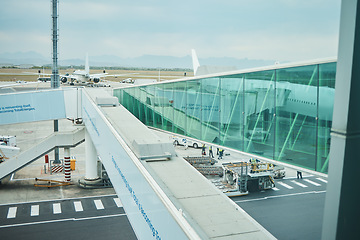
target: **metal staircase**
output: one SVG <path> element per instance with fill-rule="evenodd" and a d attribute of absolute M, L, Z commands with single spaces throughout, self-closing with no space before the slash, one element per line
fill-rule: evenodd
<path fill-rule="evenodd" d="M 1 163 L 0 164 L 0 180 L 36 160 L 40 157 L 51 151 L 56 147 L 63 148 L 69 148 L 74 147 L 81 143 L 85 141 L 85 128 L 81 128 L 70 132 L 56 132 L 50 135 L 38 144 L 27 150 L 19 153 L 19 154 Z"/>

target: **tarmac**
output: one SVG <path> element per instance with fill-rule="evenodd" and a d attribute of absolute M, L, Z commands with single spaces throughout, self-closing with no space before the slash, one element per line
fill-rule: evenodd
<path fill-rule="evenodd" d="M 71 172 L 71 181 L 72 185 L 67 186 L 47 187 L 35 187 L 35 178 L 42 179 L 57 180 L 64 181 L 64 173 L 56 173 L 50 174 L 44 157 L 42 157 L 4 179 L 2 181 L 0 185 L 0 194 L 1 192 L 0 204 L 8 204 L 35 201 L 38 201 L 96 196 L 115 194 L 114 188 L 86 189 L 79 187 L 77 183 L 79 179 L 85 176 L 85 144 L 83 143 L 70 150 L 70 155 L 76 160 L 75 165 L 75 170 Z M 7 135 L 16 136 L 17 146 L 23 151 L 35 145 L 53 132 L 53 121 L 43 121 L 41 122 L 25 123 L 0 126 L 0 135 Z M 219 162 L 229 162 L 248 161 L 252 156 L 237 151 L 225 150 L 223 159 Z M 195 149 L 191 147 L 180 146 L 176 146 L 176 151 L 179 156 L 186 157 L 197 157 L 201 156 L 201 148 Z M 59 121 L 59 131 L 70 131 L 76 128 L 71 121 L 64 119 Z M 297 169 L 285 168 L 287 178 L 296 177 Z M 152 130 L 162 137 L 171 139 L 172 135 L 160 131 Z M 48 154 L 50 160 L 54 160 L 54 151 Z M 60 159 L 63 159 L 63 149 L 59 149 Z M 216 153 L 216 148 L 214 145 L 214 157 L 217 158 Z M 303 176 L 312 175 L 309 173 L 303 172 Z M 208 147 L 205 152 L 208 154 Z"/>
<path fill-rule="evenodd" d="M 56 173 L 50 174 L 44 157 L 42 157 L 16 172 L 12 175 L 2 180 L 0 187 L 1 198 L 0 199 L 0 204 L 5 204 L 25 202 L 72 198 L 104 195 L 115 194 L 114 188 L 90 189 L 81 188 L 76 184 L 80 178 L 85 176 L 85 144 L 83 143 L 70 150 L 70 155 L 76 160 L 75 165 L 75 170 L 71 172 L 72 185 L 67 186 L 47 187 L 35 187 L 35 178 L 42 179 L 47 179 L 64 181 L 64 173 Z M 23 151 L 35 145 L 41 140 L 49 135 L 53 132 L 53 121 L 43 121 L 41 122 L 25 123 L 0 126 L 0 135 L 7 135 L 16 136 L 17 146 Z M 69 131 L 75 128 L 70 120 L 59 120 L 59 131 Z M 48 154 L 50 160 L 54 160 L 54 151 Z M 59 149 L 60 159 L 63 159 L 63 149 Z"/>

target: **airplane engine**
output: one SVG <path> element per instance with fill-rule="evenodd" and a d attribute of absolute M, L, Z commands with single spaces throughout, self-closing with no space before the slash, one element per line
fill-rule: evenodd
<path fill-rule="evenodd" d="M 95 78 L 94 77 L 93 82 L 96 83 L 100 82 L 100 78 Z"/>
<path fill-rule="evenodd" d="M 67 82 L 67 78 L 66 77 L 62 77 L 61 80 L 62 83 L 66 83 Z"/>

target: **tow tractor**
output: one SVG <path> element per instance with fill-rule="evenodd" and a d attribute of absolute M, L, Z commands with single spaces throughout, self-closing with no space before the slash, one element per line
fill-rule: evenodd
<path fill-rule="evenodd" d="M 251 192 L 259 191 L 269 189 L 275 187 L 275 183 L 273 179 L 273 165 L 269 163 L 259 163 L 238 162 L 234 163 L 223 163 L 222 165 L 224 173 L 223 182 L 224 186 L 223 191 L 228 197 L 245 195 Z"/>
<path fill-rule="evenodd" d="M 253 192 L 265 190 L 275 187 L 274 177 L 280 176 L 281 177 L 285 176 L 285 171 L 270 163 L 264 163 L 252 158 L 248 163 L 244 161 L 225 163 L 221 164 L 217 161 L 209 157 L 183 157 L 187 161 L 201 173 L 205 176 L 217 187 L 228 196 L 230 197 L 246 195 L 250 192 Z M 221 177 L 215 179 L 214 175 Z"/>

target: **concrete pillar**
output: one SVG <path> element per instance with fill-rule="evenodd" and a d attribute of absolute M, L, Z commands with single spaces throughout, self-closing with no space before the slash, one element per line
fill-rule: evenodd
<path fill-rule="evenodd" d="M 71 181 L 71 177 L 70 160 L 70 148 L 64 148 L 64 167 L 65 177 L 65 181 L 71 182 L 69 181 Z"/>
<path fill-rule="evenodd" d="M 360 6 L 357 0 L 343 0 L 341 6 L 340 31 L 338 54 L 335 89 L 335 94 L 333 120 L 331 132 L 331 141 L 327 191 L 324 210 L 322 237 L 323 240 L 346 239 L 354 239 L 359 238 L 360 234 L 359 221 L 360 211 L 359 198 L 360 194 L 359 181 L 359 174 L 360 164 L 359 157 L 360 135 L 360 113 L 359 109 L 360 95 L 360 73 L 359 69 L 360 63 Z"/>
<path fill-rule="evenodd" d="M 85 132 L 85 151 L 86 163 L 85 180 L 95 180 L 99 179 L 97 165 L 97 152 L 90 136 L 87 130 Z"/>

